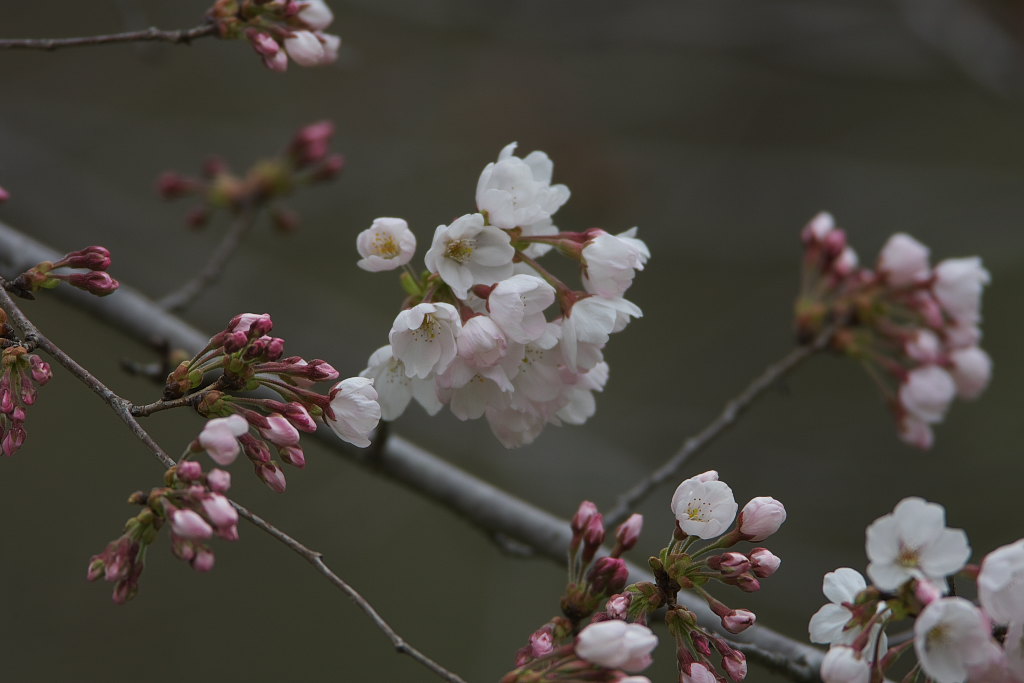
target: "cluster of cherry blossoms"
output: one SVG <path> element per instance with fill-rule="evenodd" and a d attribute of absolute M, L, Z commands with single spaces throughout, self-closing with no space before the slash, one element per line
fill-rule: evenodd
<path fill-rule="evenodd" d="M 458 217 L 451 224 L 438 226 L 424 259 L 427 270 L 418 274 L 409 266 L 417 241 L 402 218 L 380 218 L 358 236 L 359 266 L 371 272 L 403 268 L 402 282 L 408 296 L 390 331 L 389 344 L 374 352 L 362 374 L 375 380 L 385 420 L 397 419 L 413 397 L 432 415 L 446 404 L 461 421 L 485 417 L 498 440 L 508 448 L 531 443 L 547 423 L 583 424 L 595 411 L 594 391 L 602 391 L 609 373 L 601 351 L 612 333 L 620 331 L 642 311 L 623 296 L 650 256 L 647 246 L 635 237 L 635 227 L 617 236 L 596 228 L 581 232 L 559 231 L 551 217 L 570 197 L 565 185 L 551 183 L 553 164 L 546 154 L 537 150 L 520 159 L 512 142 L 482 172 L 476 190 L 477 212 Z M 553 249 L 579 263 L 583 288 L 574 290 L 543 267 L 537 259 Z"/>
<path fill-rule="evenodd" d="M 289 58 L 300 66 L 315 66 L 329 64 L 336 60 L 341 43 L 340 36 L 324 33 L 333 21 L 333 13 L 324 0 L 217 0 L 208 13 L 209 19 L 215 23 L 222 38 L 246 38 L 269 69 L 280 72 L 286 71 Z"/>
<path fill-rule="evenodd" d="M 326 395 L 311 389 L 316 382 L 337 380 L 340 375 L 331 365 L 320 359 L 307 361 L 298 356 L 284 357 L 284 339 L 269 336 L 273 324 L 270 315 L 242 314 L 232 319 L 226 328 L 211 338 L 206 347 L 189 360 L 184 361 L 168 376 L 163 397 L 165 401 L 181 401 L 193 406 L 200 415 L 210 418 L 199 437 L 189 446 L 188 454 L 206 451 L 219 466 L 230 465 L 241 451 L 252 463 L 258 476 L 273 490 L 283 492 L 287 484 L 280 463 L 272 458 L 272 448 L 283 462 L 298 468 L 305 467 L 305 457 L 300 442 L 300 432 L 314 432 L 317 428 L 316 418 L 322 418 L 341 439 L 361 447 L 370 445 L 369 435 L 378 425 L 380 409 L 371 380 L 360 376 L 339 381 Z M 235 394 L 269 389 L 281 399 Z M 207 376 L 214 371 L 221 372 L 214 381 Z"/>
<path fill-rule="evenodd" d="M 907 234 L 894 234 L 882 248 L 875 270 L 859 267 L 857 256 L 829 214 L 820 213 L 802 231 L 805 254 L 801 292 L 797 305 L 797 328 L 803 340 L 813 339 L 826 325 L 837 325 L 832 347 L 862 361 L 880 387 L 897 420 L 901 440 L 924 450 L 933 444 L 932 425 L 941 422 L 954 398 L 976 399 L 986 388 L 992 372 L 992 360 L 980 347 L 981 293 L 990 278 L 978 257 L 947 259 L 931 267 L 928 248 Z"/>
<path fill-rule="evenodd" d="M 825 683 L 881 683 L 899 656 L 913 645 L 918 660 L 911 674 L 922 671 L 927 680 L 943 683 L 1024 683 L 1024 539 L 995 550 L 983 559 L 980 567 L 966 564 L 971 552 L 964 530 L 945 527 L 945 511 L 940 505 L 912 497 L 902 500 L 891 513 L 880 518 L 867 527 L 868 583 L 857 570 L 843 567 L 825 575 L 823 587 L 829 602 L 811 618 L 809 629 L 811 641 L 831 645 L 820 672 Z M 913 639 L 890 648 L 885 630 L 891 623 L 913 618 Z M 980 607 L 967 599 L 951 594 L 954 574 L 976 579 Z"/>
<path fill-rule="evenodd" d="M 517 653 L 516 668 L 503 679 L 503 683 L 568 680 L 648 682 L 648 678 L 634 675 L 648 668 L 657 639 L 646 625 L 652 613 L 665 606 L 665 621 L 675 642 L 681 683 L 723 681 L 718 666 L 731 681 L 742 681 L 747 675 L 746 657 L 716 633 L 699 624 L 695 613 L 676 602 L 680 590 L 692 592 L 706 601 L 727 633 L 740 633 L 755 623 L 755 616 L 751 610 L 730 608 L 711 594 L 709 587 L 716 583 L 749 592 L 759 591 L 762 580 L 776 573 L 782 561 L 768 549 L 758 546 L 746 552 L 727 550 L 742 542 L 761 542 L 777 531 L 787 516 L 783 505 L 771 497 L 754 498 L 740 510 L 729 487 L 713 470 L 681 482 L 670 504 L 676 519 L 672 543 L 649 561 L 656 581 L 626 585 L 629 571 L 621 555 L 637 543 L 643 519 L 635 514 L 617 528 L 612 553 L 594 560 L 606 536 L 603 518 L 593 503 L 583 502 L 571 523 L 573 534 L 569 552 L 569 582 L 561 603 L 562 613 L 532 634 L 527 645 Z M 701 540 L 712 541 L 698 548 Z"/>
<path fill-rule="evenodd" d="M 165 200 L 195 196 L 202 202 L 187 213 L 187 224 L 194 229 L 204 227 L 214 213 L 223 210 L 235 215 L 272 202 L 291 193 L 298 187 L 331 180 L 341 172 L 344 166 L 343 155 L 330 152 L 330 143 L 334 133 L 334 124 L 325 120 L 304 126 L 296 132 L 283 154 L 257 162 L 242 175 L 235 175 L 223 159 L 212 157 L 204 163 L 199 177 L 192 177 L 172 171 L 164 172 L 157 181 L 157 190 Z M 298 217 L 293 211 L 275 205 L 271 213 L 275 226 L 281 231 L 290 232 L 298 226 Z"/>
<path fill-rule="evenodd" d="M 101 577 L 114 584 L 113 601 L 120 604 L 136 596 L 149 546 L 156 540 L 162 527 L 169 521 L 171 528 L 172 553 L 178 558 L 188 562 L 195 571 L 211 571 L 216 557 L 206 541 L 215 536 L 227 540 L 238 540 L 238 513 L 224 494 L 230 487 L 230 473 L 216 468 L 204 474 L 199 463 L 185 460 L 165 474 L 165 487 L 153 488 L 149 493 L 134 492 L 128 502 L 142 506 L 144 510 L 127 521 L 123 535 L 111 542 L 103 552 L 91 558 L 87 574 L 88 580 L 95 581 Z"/>
<path fill-rule="evenodd" d="M 25 346 L 12 339 L 12 331 L 6 323 L 6 314 L 0 309 L 0 341 L 10 341 L 11 345 L 5 347 L 0 355 L 0 452 L 5 456 L 13 456 L 22 446 L 28 435 L 24 425 L 27 417 L 27 407 L 35 403 L 37 395 L 37 388 L 47 383 L 52 377 L 51 367 L 37 355 L 29 352 Z"/>

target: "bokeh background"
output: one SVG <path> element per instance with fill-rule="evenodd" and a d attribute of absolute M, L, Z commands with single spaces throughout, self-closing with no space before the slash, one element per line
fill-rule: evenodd
<path fill-rule="evenodd" d="M 182 225 L 187 204 L 161 204 L 153 183 L 163 169 L 193 172 L 210 152 L 240 167 L 280 149 L 299 125 L 326 118 L 337 122 L 336 146 L 349 160 L 342 178 L 291 198 L 303 217 L 301 230 L 285 237 L 263 223 L 244 245 L 216 289 L 186 312 L 188 321 L 212 333 L 239 311 L 269 311 L 292 353 L 327 359 L 349 376 L 383 343 L 402 295 L 393 277 L 357 270 L 354 236 L 378 216 L 404 216 L 425 245 L 436 226 L 472 209 L 476 176 L 508 141 L 548 152 L 573 197 L 555 218 L 567 230 L 599 226 L 615 232 L 638 225 L 654 256 L 629 295 L 646 313 L 607 347 L 612 379 L 585 428 L 549 428 L 532 446 L 509 452 L 482 425 L 409 410 L 395 430 L 460 466 L 564 517 L 585 497 L 609 506 L 618 492 L 661 462 L 762 368 L 792 348 L 791 307 L 798 276 L 800 227 L 818 210 L 832 210 L 867 263 L 893 231 L 907 231 L 931 246 L 934 258 L 979 254 L 994 277 L 985 299 L 985 346 L 995 359 L 995 381 L 978 403 L 956 403 L 928 454 L 905 447 L 870 380 L 853 362 L 826 356 L 812 359 L 689 468 L 689 474 L 716 467 L 741 500 L 769 494 L 785 501 L 791 519 L 770 545 L 785 563 L 757 596 L 720 595 L 732 604 L 754 608 L 763 622 L 800 639 L 819 604 L 821 575 L 838 566 L 864 567 L 863 528 L 909 494 L 945 503 L 951 525 L 968 530 L 976 558 L 1023 535 L 1019 504 L 1024 468 L 1019 394 L 1024 202 L 1022 14 L 1018 2 L 959 0 L 560 0 L 333 0 L 342 58 L 332 67 L 269 73 L 247 45 L 207 39 L 186 46 L 122 45 L 59 52 L 0 52 L 0 183 L 13 194 L 0 219 L 61 251 L 96 243 L 113 249 L 116 277 L 155 296 L 166 293 L 200 266 L 226 226 L 191 233 Z M 96 398 L 59 369 L 29 416 L 29 440 L 18 456 L 0 462 L 0 658 L 9 681 L 432 680 L 428 673 L 393 651 L 362 614 L 293 555 L 246 526 L 239 543 L 218 543 L 216 571 L 198 576 L 159 543 L 151 554 L 139 597 L 125 607 L 111 604 L 108 586 L 84 582 L 87 560 L 122 530 L 128 493 L 158 484 L 160 469 Z M 478 531 L 430 502 L 311 444 L 305 472 L 290 472 L 288 494 L 274 495 L 237 463 L 235 497 L 318 550 L 414 644 L 471 681 L 498 680 L 529 633 L 556 612 L 564 574 L 554 563 L 508 558 Z M 144 27 L 180 28 L 200 23 L 205 1 L 70 1 L 0 2 L 0 36 L 11 37 L 83 35 Z M 151 360 L 151 351 L 43 296 L 27 310 L 48 335 L 121 393 L 141 403 L 156 399 L 158 388 L 120 372 L 119 359 Z M 648 527 L 634 559 L 658 550 L 671 529 L 668 486 L 642 505 Z M 201 427 L 196 417 L 177 410 L 146 422 L 168 451 L 177 452 Z M 651 677 L 672 681 L 673 656 L 663 642 Z M 777 680 L 755 668 L 750 681 Z"/>

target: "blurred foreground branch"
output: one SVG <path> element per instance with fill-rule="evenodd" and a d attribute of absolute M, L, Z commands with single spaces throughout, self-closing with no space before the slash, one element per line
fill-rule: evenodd
<path fill-rule="evenodd" d="M 331 449 L 412 490 L 451 510 L 459 517 L 486 531 L 489 536 L 497 534 L 519 541 L 560 565 L 564 564 L 571 533 L 568 523 L 452 465 L 392 433 L 378 452 L 355 451 L 341 442 L 330 429 L 322 428 L 314 435 Z M 151 346 L 161 340 L 194 354 L 206 344 L 208 337 L 178 318 L 161 309 L 156 303 L 123 285 L 114 297 L 98 298 L 69 287 L 59 287 L 54 293 L 124 334 Z M 823 652 L 762 626 L 754 626 L 739 636 L 730 636 L 742 647 L 749 646 L 749 659 L 767 664 L 793 681 L 820 681 L 819 673 Z M 0 275 L 11 277 L 44 260 L 58 260 L 59 253 L 0 223 Z M 705 603 L 694 596 L 680 595 L 680 602 L 696 613 L 701 621 L 713 629 L 720 624 Z M 652 580 L 648 572 L 631 565 L 630 582 Z"/>

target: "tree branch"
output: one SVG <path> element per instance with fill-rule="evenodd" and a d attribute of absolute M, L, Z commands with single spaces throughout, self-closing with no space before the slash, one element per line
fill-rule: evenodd
<path fill-rule="evenodd" d="M 312 550 L 253 513 L 239 503 L 229 499 L 231 504 L 241 516 L 306 560 L 331 583 L 350 598 L 392 642 L 397 652 L 407 655 L 443 679 L 452 683 L 466 683 L 462 678 L 449 671 L 407 643 L 380 615 L 365 598 L 330 569 L 324 561 L 321 553 Z M 132 414 L 130 403 L 108 388 L 58 347 L 47 339 L 23 313 L 7 292 L 5 287 L 0 286 L 0 306 L 25 336 L 33 341 L 76 377 L 101 397 L 145 444 L 166 468 L 174 467 L 176 463 L 150 436 Z M 7 284 L 0 278 L 0 285 Z"/>
<path fill-rule="evenodd" d="M 255 223 L 258 210 L 252 206 L 243 206 L 235 218 L 226 234 L 201 271 L 175 291 L 170 293 L 159 300 L 158 304 L 166 310 L 174 312 L 181 311 L 209 286 L 219 278 L 231 256 L 236 252 L 242 240 Z"/>
<path fill-rule="evenodd" d="M 610 526 L 616 525 L 627 518 L 638 502 L 667 480 L 678 478 L 680 471 L 690 458 L 697 454 L 730 428 L 757 398 L 795 369 L 804 361 L 827 346 L 835 332 L 835 326 L 827 326 L 811 344 L 795 348 L 779 361 L 770 365 L 738 395 L 726 403 L 721 413 L 698 433 L 688 438 L 674 455 L 661 466 L 620 496 L 615 505 L 605 516 L 606 523 Z"/>
<path fill-rule="evenodd" d="M 568 523 L 454 466 L 396 435 L 391 435 L 377 453 L 348 449 L 329 429 L 323 428 L 314 435 L 337 453 L 356 461 L 387 478 L 403 484 L 413 491 L 450 509 L 460 518 L 486 530 L 489 536 L 499 534 L 523 543 L 561 566 L 571 537 Z M 113 297 L 97 298 L 70 287 L 59 287 L 53 292 L 81 309 L 89 312 L 120 332 L 145 343 L 152 343 L 154 335 L 167 340 L 171 346 L 193 353 L 204 347 L 209 338 L 123 284 Z M 759 625 L 731 638 L 757 647 L 749 653 L 751 661 L 762 661 L 760 652 L 773 653 L 770 663 L 785 662 L 783 673 L 793 681 L 817 681 L 824 652 Z M 56 260 L 59 254 L 0 222 L 0 275 L 11 277 L 44 260 Z M 714 629 L 720 622 L 702 601 L 683 593 L 680 602 L 697 613 L 702 623 Z M 631 565 L 631 581 L 652 580 L 648 572 Z"/>
<path fill-rule="evenodd" d="M 50 51 L 62 48 L 133 42 L 165 42 L 178 44 L 182 43 L 187 44 L 193 40 L 217 34 L 217 26 L 212 23 L 206 23 L 192 28 L 166 31 L 151 27 L 147 29 L 136 31 L 102 35 L 78 37 L 45 39 L 0 39 L 0 49 L 33 49 Z"/>

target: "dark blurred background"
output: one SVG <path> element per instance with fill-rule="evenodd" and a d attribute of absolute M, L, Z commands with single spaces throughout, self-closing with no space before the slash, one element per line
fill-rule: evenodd
<path fill-rule="evenodd" d="M 985 299 L 985 346 L 995 360 L 995 381 L 978 403 L 956 403 L 928 454 L 905 447 L 870 380 L 852 361 L 822 356 L 809 362 L 689 468 L 688 474 L 716 467 L 741 500 L 768 494 L 785 501 L 791 519 L 769 546 L 785 559 L 759 595 L 720 594 L 795 638 L 805 638 L 807 619 L 822 603 L 821 576 L 839 565 L 864 569 L 863 528 L 909 494 L 946 504 L 950 525 L 968 530 L 975 558 L 1024 534 L 1018 505 L 1024 468 L 1019 392 L 1024 366 L 1018 357 L 1024 254 L 1024 155 L 1021 3 L 965 0 L 588 0 L 333 0 L 342 58 L 331 67 L 270 73 L 246 44 L 207 39 L 186 46 L 132 45 L 0 54 L 0 183 L 13 194 L 0 219 L 61 251 L 98 243 L 112 248 L 115 277 L 155 296 L 166 293 L 199 267 L 221 236 L 223 221 L 198 234 L 183 227 L 186 204 L 162 205 L 153 183 L 163 169 L 193 172 L 210 152 L 222 154 L 238 168 L 281 149 L 297 126 L 329 117 L 349 166 L 337 183 L 301 193 L 288 202 L 304 215 L 301 230 L 285 237 L 260 224 L 213 292 L 186 312 L 187 320 L 211 333 L 240 311 L 270 312 L 291 353 L 328 359 L 348 377 L 385 339 L 402 295 L 393 276 L 357 270 L 354 237 L 377 216 L 405 216 L 425 246 L 435 226 L 472 209 L 477 174 L 508 141 L 548 152 L 573 197 L 555 218 L 564 229 L 639 227 L 654 256 L 629 295 L 646 313 L 606 349 L 612 376 L 593 420 L 583 428 L 550 428 L 530 447 L 506 452 L 483 425 L 409 410 L 395 430 L 462 467 L 564 517 L 585 497 L 608 506 L 621 489 L 661 462 L 762 368 L 792 348 L 791 307 L 798 276 L 800 227 L 817 210 L 832 210 L 867 263 L 893 231 L 907 231 L 930 246 L 934 259 L 979 254 L 994 277 Z M 94 396 L 59 369 L 30 414 L 26 448 L 0 464 L 0 657 L 10 681 L 433 680 L 425 671 L 394 652 L 363 615 L 294 556 L 248 526 L 237 544 L 217 543 L 217 569 L 198 576 L 159 543 L 150 554 L 139 597 L 125 607 L 111 604 L 109 586 L 85 583 L 87 559 L 122 531 L 128 493 L 158 484 L 161 469 Z M 564 571 L 543 560 L 510 559 L 470 526 L 435 505 L 311 445 L 305 472 L 290 471 L 287 495 L 274 495 L 236 463 L 234 497 L 312 546 L 369 598 L 410 642 L 473 682 L 499 679 L 530 632 L 556 612 Z M 0 36 L 54 37 L 199 24 L 205 1 L 0 2 Z M 45 332 L 118 391 L 140 403 L 156 399 L 158 388 L 120 372 L 120 358 L 150 360 L 152 353 L 47 296 L 27 308 Z M 642 506 L 648 525 L 635 560 L 659 549 L 671 529 L 667 486 Z M 146 422 L 168 451 L 176 454 L 201 427 L 196 417 L 175 410 Z M 650 676 L 671 681 L 674 656 L 663 642 Z M 755 668 L 749 680 L 776 680 Z"/>

